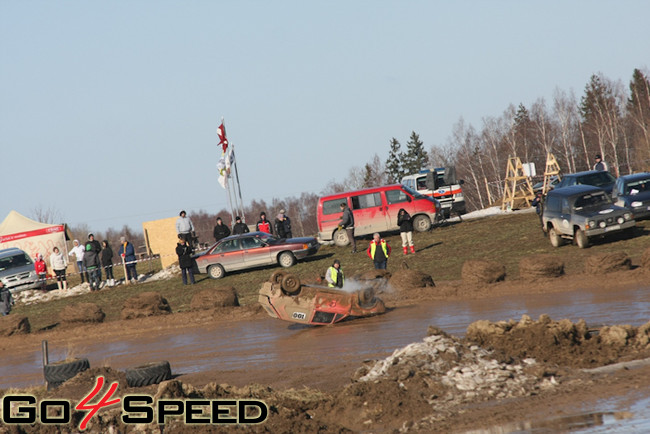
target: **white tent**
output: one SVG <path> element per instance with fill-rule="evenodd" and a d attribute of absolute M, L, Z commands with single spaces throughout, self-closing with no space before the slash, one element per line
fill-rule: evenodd
<path fill-rule="evenodd" d="M 65 224 L 56 225 L 52 224 L 41 223 L 28 218 L 13 210 L 12 210 L 0 225 L 0 249 L 4 249 L 14 247 L 20 248 L 33 258 L 40 252 L 47 261 L 55 245 L 62 252 L 67 255 L 67 250 L 66 239 L 70 239 L 67 235 L 67 229 Z"/>

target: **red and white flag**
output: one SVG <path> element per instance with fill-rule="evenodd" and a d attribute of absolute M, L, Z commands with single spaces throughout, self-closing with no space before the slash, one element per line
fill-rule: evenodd
<path fill-rule="evenodd" d="M 219 143 L 222 147 L 222 152 L 224 152 L 225 153 L 228 146 L 228 141 L 226 136 L 226 132 L 224 123 L 222 122 L 220 126 L 219 126 L 217 130 L 217 134 L 219 138 Z"/>

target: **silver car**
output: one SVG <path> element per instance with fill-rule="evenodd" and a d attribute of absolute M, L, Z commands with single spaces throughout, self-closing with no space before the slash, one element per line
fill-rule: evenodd
<path fill-rule="evenodd" d="M 548 193 L 544 202 L 542 217 L 543 230 L 548 234 L 552 246 L 558 247 L 563 244 L 565 239 L 572 239 L 581 248 L 589 247 L 589 238 L 624 231 L 632 235 L 636 224 L 631 212 L 625 208 L 614 205 L 603 189 L 589 185 L 574 185 L 569 187 L 556 188 Z"/>
<path fill-rule="evenodd" d="M 20 249 L 16 248 L 0 249 L 0 279 L 11 292 L 16 292 L 28 289 L 35 289 L 40 287 L 40 283 L 34 267 L 34 263 L 27 253 Z"/>

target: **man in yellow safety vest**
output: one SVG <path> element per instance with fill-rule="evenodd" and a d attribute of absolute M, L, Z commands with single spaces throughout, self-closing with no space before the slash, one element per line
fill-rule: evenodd
<path fill-rule="evenodd" d="M 342 288 L 344 283 L 344 276 L 343 272 L 340 267 L 341 267 L 340 261 L 337 258 L 333 263 L 331 267 L 329 267 L 325 275 L 325 279 L 328 283 L 328 287 L 335 287 Z"/>
<path fill-rule="evenodd" d="M 372 259 L 374 263 L 375 269 L 386 269 L 388 257 L 390 256 L 391 251 L 390 247 L 384 239 L 381 239 L 379 233 L 374 233 L 373 238 L 367 250 L 368 256 Z"/>

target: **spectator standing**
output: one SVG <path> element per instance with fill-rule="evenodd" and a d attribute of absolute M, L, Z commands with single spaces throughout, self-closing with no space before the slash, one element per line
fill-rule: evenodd
<path fill-rule="evenodd" d="M 192 240 L 192 232 L 194 231 L 194 227 L 190 219 L 186 216 L 186 212 L 187 211 L 183 210 L 179 212 L 179 217 L 176 222 L 176 227 L 177 233 L 179 237 L 183 237 L 189 244 Z"/>
<path fill-rule="evenodd" d="M 94 240 L 91 233 L 88 242 L 86 242 L 83 260 L 85 269 L 87 270 L 89 281 L 91 291 L 96 291 L 100 289 L 101 275 L 99 253 L 101 250 L 101 246 L 98 252 L 96 249 L 95 243 L 100 244 Z"/>
<path fill-rule="evenodd" d="M 335 287 L 342 288 L 344 283 L 344 274 L 339 260 L 335 259 L 331 267 L 329 267 L 326 273 L 325 278 L 328 284 L 328 287 Z"/>
<path fill-rule="evenodd" d="M 80 275 L 81 279 L 81 283 L 84 283 L 84 277 L 85 271 L 83 267 L 83 263 L 84 247 L 80 245 L 79 241 L 76 238 L 73 242 L 73 248 L 69 251 L 69 256 L 75 255 L 76 261 L 77 270 Z M 86 276 L 86 280 L 88 280 L 87 275 Z"/>
<path fill-rule="evenodd" d="M 341 220 L 339 223 L 339 230 L 345 230 L 352 246 L 352 253 L 357 253 L 356 242 L 354 238 L 354 217 L 352 212 L 345 202 L 344 202 L 339 205 L 343 214 Z"/>
<path fill-rule="evenodd" d="M 42 254 L 38 253 L 35 258 L 35 262 L 34 264 L 36 273 L 39 279 L 42 291 L 46 291 L 47 280 L 47 266 L 43 258 Z"/>
<path fill-rule="evenodd" d="M 256 230 L 262 232 L 273 234 L 273 231 L 271 223 L 267 220 L 265 212 L 261 212 L 260 215 L 260 219 L 257 223 L 256 226 Z"/>
<path fill-rule="evenodd" d="M 136 269 L 136 258 L 134 246 L 123 236 L 120 239 L 121 244 L 118 253 L 124 262 L 126 267 L 126 273 L 125 278 L 127 282 L 136 283 L 138 275 Z"/>
<path fill-rule="evenodd" d="M 182 277 L 183 285 L 188 285 L 188 274 L 189 278 L 190 284 L 195 284 L 195 281 L 193 271 L 193 262 L 192 255 L 193 251 L 192 248 L 186 240 L 179 236 L 179 238 L 176 249 L 176 253 L 179 259 L 179 265 L 182 271 Z"/>
<path fill-rule="evenodd" d="M 403 254 L 406 255 L 408 254 L 408 249 L 410 248 L 411 253 L 415 254 L 412 232 L 413 232 L 413 225 L 411 217 L 409 213 L 402 207 L 398 212 L 398 216 L 397 223 L 400 228 L 400 235 L 402 240 Z"/>
<path fill-rule="evenodd" d="M 98 261 L 99 265 L 101 265 L 99 259 L 100 254 L 102 249 L 101 245 L 98 241 L 94 239 L 94 234 L 89 232 L 88 236 L 88 240 L 84 248 L 84 257 L 88 250 L 88 246 L 90 243 L 91 249 L 97 256 Z M 96 272 L 99 282 L 101 282 L 101 266 L 99 266 L 96 270 Z"/>
<path fill-rule="evenodd" d="M 5 287 L 3 282 L 0 279 L 0 315 L 4 316 L 8 315 L 11 311 L 12 307 L 14 303 L 13 297 L 9 289 Z"/>
<path fill-rule="evenodd" d="M 607 171 L 608 170 L 608 166 L 606 162 L 602 160 L 602 158 L 601 154 L 596 154 L 595 157 L 595 163 L 593 167 L 593 170 L 603 171 Z"/>
<path fill-rule="evenodd" d="M 292 238 L 292 229 L 291 222 L 290 218 L 286 215 L 286 211 L 283 209 L 279 211 L 282 216 L 282 224 L 284 231 L 284 238 Z"/>
<path fill-rule="evenodd" d="M 50 261 L 51 267 L 56 277 L 58 290 L 67 290 L 66 272 L 67 264 L 68 266 L 67 260 L 64 256 L 60 251 L 58 247 L 54 247 L 53 252 L 50 256 Z"/>
<path fill-rule="evenodd" d="M 114 286 L 113 261 L 114 254 L 109 244 L 108 240 L 103 240 L 102 243 L 101 259 L 100 257 L 101 264 L 105 271 L 106 281 L 106 285 L 110 286 Z"/>
<path fill-rule="evenodd" d="M 368 256 L 372 259 L 374 263 L 375 269 L 381 269 L 385 270 L 387 267 L 387 262 L 391 252 L 391 248 L 384 239 L 381 239 L 379 233 L 374 233 L 373 238 L 367 250 Z"/>
<path fill-rule="evenodd" d="M 222 219 L 219 217 L 217 217 L 216 222 L 216 224 L 213 230 L 213 235 L 215 239 L 215 241 L 218 241 L 230 235 L 230 228 L 226 225 L 224 225 Z"/>
<path fill-rule="evenodd" d="M 235 222 L 236 221 L 235 225 L 233 227 L 232 233 L 233 235 L 237 235 L 247 233 L 249 233 L 249 229 L 247 225 L 241 221 L 241 217 L 240 216 L 236 216 Z"/>
<path fill-rule="evenodd" d="M 541 191 L 538 191 L 535 197 L 531 203 L 531 206 L 534 206 L 535 208 L 540 221 L 540 225 L 544 234 L 547 233 L 544 231 L 543 216 L 543 207 L 544 197 Z"/>

